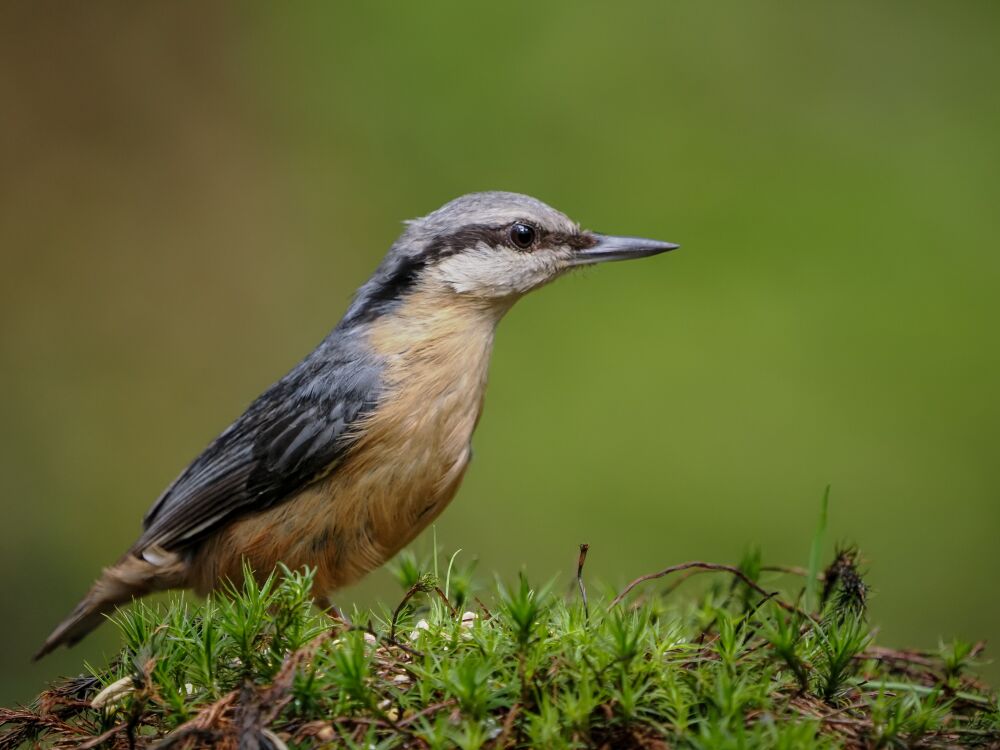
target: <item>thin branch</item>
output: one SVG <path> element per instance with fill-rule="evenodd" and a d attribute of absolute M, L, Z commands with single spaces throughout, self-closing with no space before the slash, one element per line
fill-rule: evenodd
<path fill-rule="evenodd" d="M 515 720 L 519 712 L 520 704 L 515 702 L 508 712 L 503 722 L 501 732 L 496 741 L 493 747 L 503 750 L 508 746 L 513 729 Z M 581 545 L 581 551 L 582 549 L 588 545 Z M 581 553 L 585 557 L 585 550 Z"/>
<path fill-rule="evenodd" d="M 769 565 L 764 565 L 759 569 L 764 572 L 775 572 L 802 577 L 808 577 L 809 573 L 807 569 L 799 566 Z M 824 571 L 817 572 L 817 580 L 822 582 L 825 578 Z"/>
<path fill-rule="evenodd" d="M 433 590 L 438 596 L 448 609 L 452 617 L 456 617 L 458 614 L 457 609 L 451 603 L 442 589 L 438 586 L 434 586 Z"/>
<path fill-rule="evenodd" d="M 408 589 L 395 609 L 392 617 L 389 636 L 390 640 L 395 640 L 398 619 L 403 609 L 411 598 L 421 591 L 426 591 L 426 587 L 423 582 L 419 580 Z"/>
<path fill-rule="evenodd" d="M 583 570 L 589 549 L 589 544 L 583 543 L 579 545 L 579 553 L 576 577 L 584 608 L 585 618 L 589 623 L 589 607 L 587 594 L 582 575 Z"/>
<path fill-rule="evenodd" d="M 694 569 L 727 572 L 737 577 L 756 592 L 766 597 L 771 597 L 776 604 L 787 611 L 794 613 L 809 619 L 816 620 L 814 616 L 777 597 L 777 592 L 769 592 L 747 576 L 743 571 L 734 566 L 698 561 L 692 561 L 672 566 L 657 572 L 643 575 L 629 583 L 615 598 L 609 605 L 609 609 L 615 608 L 636 586 L 648 581 L 661 578 L 676 572 Z"/>

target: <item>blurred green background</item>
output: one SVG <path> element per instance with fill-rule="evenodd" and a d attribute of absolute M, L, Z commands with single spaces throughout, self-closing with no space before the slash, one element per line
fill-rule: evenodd
<path fill-rule="evenodd" d="M 571 577 L 579 541 L 591 543 L 590 576 L 616 584 L 667 564 L 697 558 L 731 562 L 756 543 L 770 562 L 804 564 L 824 485 L 832 484 L 830 541 L 853 540 L 866 552 L 874 590 L 872 615 L 886 644 L 933 648 L 940 637 L 1000 639 L 998 457 L 1000 445 L 1000 220 L 1000 5 L 992 2 L 691 2 L 436 4 L 4 4 L 0 10 L 0 393 L 0 586 L 0 703 L 29 699 L 47 679 L 111 652 L 117 640 L 107 626 L 76 649 L 31 666 L 27 657 L 100 571 L 134 540 L 144 510 L 180 469 L 255 396 L 321 340 L 407 219 L 472 190 L 507 189 L 537 195 L 594 229 L 679 241 L 682 251 L 640 263 L 611 265 L 569 278 L 522 301 L 500 328 L 476 456 L 459 496 L 436 526 L 440 543 L 505 576 L 528 564 L 533 578 Z M 341 597 L 341 606 L 397 594 L 388 573 L 380 571 Z"/>

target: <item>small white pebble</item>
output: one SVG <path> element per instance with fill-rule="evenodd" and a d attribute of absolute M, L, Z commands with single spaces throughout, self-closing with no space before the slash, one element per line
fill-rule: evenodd
<path fill-rule="evenodd" d="M 410 640 L 417 640 L 420 630 L 429 631 L 430 627 L 427 621 L 422 619 L 416 623 L 415 627 L 416 629 L 411 632 L 409 636 Z"/>
<path fill-rule="evenodd" d="M 377 638 L 369 632 L 365 632 L 363 637 L 365 642 L 372 644 L 377 643 Z"/>
<path fill-rule="evenodd" d="M 323 727 L 316 733 L 317 739 L 323 742 L 331 742 L 336 735 L 332 727 L 328 725 Z"/>
<path fill-rule="evenodd" d="M 478 617 L 476 613 L 471 611 L 467 611 L 462 614 L 461 621 L 461 627 L 471 628 Z"/>
<path fill-rule="evenodd" d="M 406 684 L 410 682 L 410 677 L 405 674 L 398 674 L 393 677 L 392 681 L 396 684 Z"/>
<path fill-rule="evenodd" d="M 484 723 L 487 728 L 487 738 L 491 740 L 496 738 L 502 733 L 502 727 L 496 720 L 489 716 Z"/>
<path fill-rule="evenodd" d="M 194 687 L 192 683 L 188 682 L 189 683 L 185 683 L 184 687 L 186 694 L 190 696 L 194 693 Z"/>
<path fill-rule="evenodd" d="M 91 701 L 91 706 L 96 709 L 100 709 L 109 703 L 134 691 L 133 677 L 128 676 L 120 679 L 110 684 L 98 693 Z"/>

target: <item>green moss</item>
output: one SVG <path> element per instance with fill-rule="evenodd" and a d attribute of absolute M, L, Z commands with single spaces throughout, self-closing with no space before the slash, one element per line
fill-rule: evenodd
<path fill-rule="evenodd" d="M 804 613 L 801 603 L 769 590 L 772 575 L 804 588 L 787 573 L 768 572 L 757 555 L 738 568 L 693 564 L 684 570 L 711 572 L 711 582 L 692 598 L 649 582 L 612 607 L 610 597 L 591 597 L 586 609 L 576 586 L 566 598 L 530 585 L 527 576 L 478 600 L 469 571 L 448 566 L 446 595 L 427 566 L 407 555 L 395 567 L 405 591 L 401 604 L 377 616 L 354 613 L 351 625 L 310 606 L 310 573 L 285 571 L 259 585 L 253 581 L 196 605 L 179 596 L 160 608 L 138 603 L 113 618 L 124 638 L 120 657 L 84 676 L 55 683 L 27 710 L 3 710 L 0 748 L 87 743 L 92 747 L 262 747 L 441 748 L 450 747 L 781 748 L 982 746 L 1000 742 L 997 697 L 968 674 L 978 648 L 956 641 L 935 654 L 896 651 L 875 646 L 862 606 L 852 593 L 861 583 L 851 553 L 841 553 L 819 580 L 828 583 L 824 596 L 803 597 L 820 608 Z"/>

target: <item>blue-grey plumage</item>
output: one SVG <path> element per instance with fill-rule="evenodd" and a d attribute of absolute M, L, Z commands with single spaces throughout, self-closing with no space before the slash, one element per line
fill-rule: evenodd
<path fill-rule="evenodd" d="M 585 232 L 564 215 L 535 199 L 513 193 L 491 192 L 464 195 L 425 217 L 410 222 L 368 281 L 360 287 L 341 322 L 307 357 L 259 397 L 181 473 L 146 513 L 140 538 L 120 560 L 106 570 L 68 618 L 47 638 L 36 659 L 59 645 L 76 643 L 118 604 L 154 591 L 187 586 L 205 594 L 224 580 L 241 577 L 245 560 L 256 574 L 266 575 L 281 561 L 293 569 L 307 564 L 317 569 L 314 594 L 322 604 L 333 591 L 383 563 L 417 535 L 451 501 L 468 464 L 472 434 L 480 414 L 495 326 L 517 298 L 578 266 L 655 254 L 677 247 L 668 243 Z"/>

